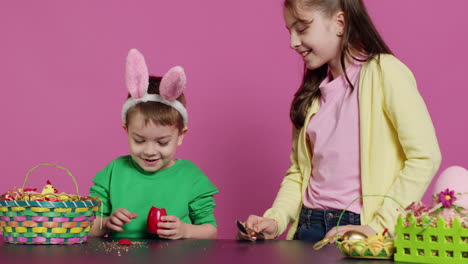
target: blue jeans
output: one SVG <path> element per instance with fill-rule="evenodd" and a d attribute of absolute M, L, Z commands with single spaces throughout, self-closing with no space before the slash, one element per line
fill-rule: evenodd
<path fill-rule="evenodd" d="M 302 206 L 298 227 L 295 233 L 294 238 L 296 240 L 300 240 L 312 242 L 314 243 L 322 240 L 327 232 L 338 224 L 338 219 L 343 210 L 333 210 L 311 209 Z M 346 211 L 343 215 L 340 221 L 339 226 L 350 225 L 360 225 L 360 215 L 349 211 Z"/>

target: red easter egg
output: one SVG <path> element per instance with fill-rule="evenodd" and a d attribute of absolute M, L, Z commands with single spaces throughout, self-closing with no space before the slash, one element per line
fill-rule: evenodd
<path fill-rule="evenodd" d="M 152 233 L 156 233 L 158 229 L 158 223 L 161 222 L 161 217 L 167 215 L 165 208 L 157 208 L 153 206 L 149 211 L 147 221 L 147 226 L 148 232 Z"/>
<path fill-rule="evenodd" d="M 121 245 L 133 245 L 133 244 L 130 240 L 126 239 L 123 239 L 119 240 L 118 244 Z"/>

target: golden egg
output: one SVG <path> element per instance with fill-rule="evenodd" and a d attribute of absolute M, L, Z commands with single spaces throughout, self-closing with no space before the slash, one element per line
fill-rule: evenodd
<path fill-rule="evenodd" d="M 348 231 L 343 234 L 342 239 L 345 240 L 353 241 L 354 240 L 363 240 L 367 238 L 367 236 L 361 232 L 353 230 L 349 231 Z"/>

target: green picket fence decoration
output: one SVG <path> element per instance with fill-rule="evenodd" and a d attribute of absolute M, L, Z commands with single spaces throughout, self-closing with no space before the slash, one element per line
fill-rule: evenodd
<path fill-rule="evenodd" d="M 395 261 L 411 262 L 416 263 L 468 263 L 468 228 L 464 228 L 461 223 L 459 218 L 455 218 L 451 227 L 447 227 L 445 220 L 441 217 L 438 217 L 436 227 L 430 226 L 425 227 L 416 225 L 416 218 L 412 214 L 407 221 L 401 215 L 398 219 L 395 228 L 396 237 L 394 242 L 396 249 L 394 256 Z M 428 222 L 429 219 L 426 215 L 421 222 Z"/>

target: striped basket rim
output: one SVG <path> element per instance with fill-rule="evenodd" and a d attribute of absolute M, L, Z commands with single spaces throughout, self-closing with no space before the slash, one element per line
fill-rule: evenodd
<path fill-rule="evenodd" d="M 58 202 L 54 201 L 25 201 L 5 200 L 0 200 L 0 207 L 39 207 L 58 208 L 62 208 L 85 207 L 90 207 L 97 206 L 101 204 L 101 202 L 96 200 L 94 201 L 70 201 L 66 202 L 62 201 Z"/>

